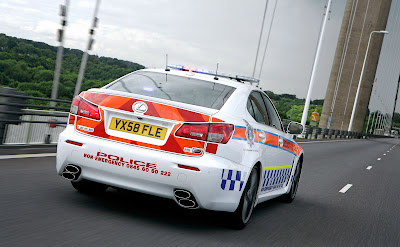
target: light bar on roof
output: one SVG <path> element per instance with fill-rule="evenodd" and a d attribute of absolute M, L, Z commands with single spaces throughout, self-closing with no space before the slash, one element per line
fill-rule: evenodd
<path fill-rule="evenodd" d="M 212 71 L 199 69 L 194 68 L 186 67 L 182 65 L 176 65 L 168 64 L 167 67 L 178 70 L 185 71 L 190 71 L 196 73 L 211 75 L 219 77 L 221 77 L 238 80 L 239 81 L 246 81 L 252 83 L 258 83 L 259 81 L 260 80 L 250 77 L 242 76 L 229 74 L 223 73 L 218 73 L 218 74 Z"/>

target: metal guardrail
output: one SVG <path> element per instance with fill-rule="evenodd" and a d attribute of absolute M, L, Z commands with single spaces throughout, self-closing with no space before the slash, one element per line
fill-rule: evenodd
<path fill-rule="evenodd" d="M 390 137 L 378 132 L 378 130 L 375 134 L 371 134 L 363 132 L 355 132 L 342 130 L 323 128 L 306 125 L 303 134 L 298 136 L 298 138 L 305 139 L 354 139 L 377 138 L 383 138 Z M 286 129 L 291 120 L 287 119 L 282 119 L 284 129 Z"/>
<path fill-rule="evenodd" d="M 37 97 L 22 95 L 16 95 L 12 94 L 0 93 L 0 97 L 10 97 L 26 99 L 32 99 L 44 101 L 57 102 L 67 103 L 71 103 L 71 101 L 57 99 L 53 99 Z"/>
<path fill-rule="evenodd" d="M 58 140 L 58 136 L 66 126 L 69 112 L 69 107 L 61 107 L 31 104 L 25 103 L 25 100 L 32 100 L 50 102 L 71 103 L 71 101 L 28 96 L 18 92 L 11 88 L 0 87 L 0 144 L 21 144 L 46 143 L 56 143 Z M 56 110 L 63 110 L 61 111 L 54 111 Z"/>
<path fill-rule="evenodd" d="M 0 101 L 0 105 L 16 107 L 25 108 L 23 107 L 34 108 L 45 109 L 58 110 L 62 110 L 69 111 L 70 107 L 57 107 L 38 105 L 16 103 L 14 102 Z M 55 99 L 50 99 L 46 98 L 36 97 L 22 95 L 10 94 L 0 93 L 0 98 L 2 97 L 6 97 L 22 99 L 30 99 L 44 101 L 50 101 L 64 103 L 71 103 L 71 101 Z M 51 112 L 47 113 L 46 111 L 42 112 L 34 113 L 25 113 L 21 111 L 9 111 L 0 109 L 0 114 L 23 115 L 23 114 L 28 115 L 51 116 L 56 117 L 60 117 L 63 116 L 56 113 L 58 112 Z M 5 119 L 0 118 L 0 122 L 26 122 L 26 120 L 20 120 L 12 121 Z M 66 120 L 65 122 L 56 122 L 56 124 L 66 124 Z M 50 121 L 49 121 L 47 122 L 41 122 L 44 123 L 55 123 Z"/>
<path fill-rule="evenodd" d="M 59 124 L 66 122 L 68 117 L 68 112 L 61 113 L 61 112 L 57 114 L 57 117 L 54 117 L 55 114 L 51 114 L 51 111 L 36 110 L 28 109 L 23 109 L 24 115 L 21 116 L 21 124 L 16 125 L 14 124 L 8 124 L 6 128 L 6 133 L 4 139 L 3 144 L 30 144 L 53 143 L 57 143 L 59 134 L 65 129 L 66 124 Z M 55 119 L 58 123 L 54 128 L 49 127 L 48 123 L 52 123 Z M 37 113 L 34 115 L 30 114 L 32 113 Z"/>
<path fill-rule="evenodd" d="M 381 138 L 386 137 L 388 136 L 370 134 L 362 132 L 356 132 L 340 130 L 323 128 L 318 127 L 306 126 L 304 133 L 304 139 L 355 139 L 376 138 Z"/>
<path fill-rule="evenodd" d="M 12 103 L 8 103 L 0 102 L 0 105 L 6 105 L 11 106 L 24 107 L 36 108 L 45 109 L 64 110 L 69 110 L 69 108 L 61 107 L 56 107 L 46 106 L 38 105 L 24 104 Z"/>

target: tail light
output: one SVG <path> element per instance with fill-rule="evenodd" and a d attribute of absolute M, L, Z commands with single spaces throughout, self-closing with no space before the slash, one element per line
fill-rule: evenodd
<path fill-rule="evenodd" d="M 234 128 L 234 126 L 229 124 L 210 124 L 210 126 L 207 140 L 213 142 L 222 143 L 224 144 L 228 142 L 232 135 Z"/>
<path fill-rule="evenodd" d="M 205 141 L 207 138 L 209 124 L 183 124 L 176 133 L 176 136 L 185 137 L 187 138 L 200 140 Z"/>
<path fill-rule="evenodd" d="M 228 142 L 232 135 L 234 128 L 234 126 L 230 124 L 211 123 L 209 124 L 183 124 L 178 130 L 175 135 L 178 136 L 187 138 L 213 142 L 220 143 L 224 144 Z"/>
<path fill-rule="evenodd" d="M 97 120 L 100 120 L 100 113 L 98 107 L 88 102 L 79 96 L 76 96 L 72 101 L 70 112 L 77 115 Z"/>

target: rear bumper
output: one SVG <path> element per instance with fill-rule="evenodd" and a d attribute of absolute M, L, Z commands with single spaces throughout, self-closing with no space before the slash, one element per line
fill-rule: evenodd
<path fill-rule="evenodd" d="M 68 126 L 60 135 L 57 150 L 57 163 L 56 168 L 59 175 L 63 172 L 64 168 L 68 163 L 80 166 L 82 170 L 80 178 L 94 181 L 117 187 L 167 198 L 175 200 L 174 189 L 182 189 L 190 191 L 196 199 L 200 207 L 210 210 L 234 212 L 237 207 L 249 173 L 249 168 L 215 155 L 206 153 L 201 157 L 191 157 L 163 152 L 88 136 L 75 132 L 72 126 Z M 179 168 L 178 164 L 188 166 L 197 167 L 201 171 L 195 171 Z M 82 147 L 65 142 L 67 140 L 83 143 Z"/>

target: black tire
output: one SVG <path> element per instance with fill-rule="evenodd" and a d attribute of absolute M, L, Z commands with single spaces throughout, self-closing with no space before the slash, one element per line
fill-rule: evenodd
<path fill-rule="evenodd" d="M 108 186 L 103 184 L 91 181 L 86 180 L 82 180 L 78 182 L 71 181 L 72 186 L 77 190 L 82 193 L 93 194 L 100 194 L 104 192 L 105 192 L 108 187 Z"/>
<path fill-rule="evenodd" d="M 299 183 L 302 168 L 302 164 L 299 158 L 299 161 L 298 161 L 292 183 L 290 189 L 288 193 L 281 196 L 281 199 L 283 202 L 290 203 L 293 201 L 296 195 Z"/>
<path fill-rule="evenodd" d="M 258 166 L 254 166 L 250 174 L 249 178 L 243 191 L 241 199 L 238 207 L 235 212 L 233 212 L 231 216 L 232 224 L 232 228 L 239 230 L 243 229 L 248 223 L 256 202 L 259 186 L 259 170 Z"/>

